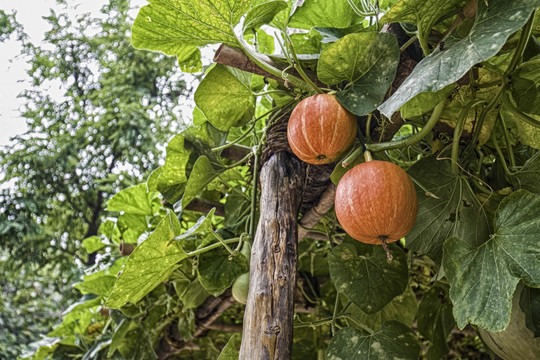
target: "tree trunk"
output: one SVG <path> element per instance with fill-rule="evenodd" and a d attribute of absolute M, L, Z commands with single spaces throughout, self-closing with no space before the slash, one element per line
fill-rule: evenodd
<path fill-rule="evenodd" d="M 284 152 L 280 152 L 271 156 L 262 168 L 260 179 L 261 184 L 260 215 L 258 226 L 252 247 L 249 292 L 244 317 L 242 342 L 240 352 L 240 360 L 291 359 L 294 307 L 294 291 L 296 282 L 297 262 L 297 219 L 305 178 L 305 167 L 300 161 Z"/>

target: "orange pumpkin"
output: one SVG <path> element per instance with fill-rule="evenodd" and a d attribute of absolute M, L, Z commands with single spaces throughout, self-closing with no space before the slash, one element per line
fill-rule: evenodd
<path fill-rule="evenodd" d="M 384 245 L 398 240 L 408 234 L 416 221 L 418 203 L 414 184 L 406 172 L 398 166 L 390 162 L 373 160 L 362 163 L 349 170 L 341 179 L 337 186 L 335 198 L 335 212 L 340 224 L 351 237 L 364 243 Z"/>
<path fill-rule="evenodd" d="M 303 161 L 315 165 L 331 163 L 341 158 L 353 144 L 357 133 L 357 125 L 355 116 L 344 108 L 332 94 L 320 94 L 303 99 L 293 111 L 289 119 L 287 132 L 288 142 L 294 154 Z"/>

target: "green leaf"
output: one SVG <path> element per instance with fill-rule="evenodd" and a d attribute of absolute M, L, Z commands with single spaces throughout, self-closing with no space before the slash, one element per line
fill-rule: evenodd
<path fill-rule="evenodd" d="M 175 237 L 175 241 L 179 241 L 181 242 L 189 237 L 201 232 L 210 230 L 212 227 L 212 221 L 215 210 L 215 207 L 209 211 L 209 213 L 200 217 L 194 225 L 183 233 Z M 177 211 L 176 207 L 174 211 Z"/>
<path fill-rule="evenodd" d="M 384 324 L 380 330 L 370 335 L 366 335 L 348 327 L 339 330 L 331 340 L 326 353 L 326 360 L 363 360 L 367 359 L 374 360 L 399 359 L 408 360 L 418 360 L 420 353 L 420 346 L 414 332 L 408 327 L 396 321 L 392 321 Z"/>
<path fill-rule="evenodd" d="M 407 286 L 408 278 L 408 271 L 407 262 L 404 252 L 396 246 L 390 246 L 393 257 L 393 261 L 388 261 L 384 249 L 380 246 L 363 244 L 354 240 L 335 246 L 328 260 L 331 277 L 338 291 L 344 294 L 365 313 L 372 314 L 379 311 L 397 296 L 401 295 Z"/>
<path fill-rule="evenodd" d="M 289 22 L 289 26 L 295 28 L 310 29 L 313 27 L 322 27 L 345 28 L 363 20 L 351 8 L 347 0 L 327 0 L 323 1 L 311 0 L 305 0 L 301 6 L 296 9 Z"/>
<path fill-rule="evenodd" d="M 232 285 L 233 281 L 240 275 L 250 270 L 246 258 L 242 256 L 229 257 L 230 254 L 224 246 L 220 246 L 219 248 L 202 253 L 198 258 L 199 262 L 197 269 L 199 281 L 204 288 L 215 296 L 217 296 Z"/>
<path fill-rule="evenodd" d="M 255 110 L 255 98 L 253 95 L 250 84 L 251 75 L 219 64 L 212 68 L 199 85 L 194 95 L 197 106 L 212 125 L 218 129 L 223 131 L 227 131 L 233 126 L 239 126 L 244 124 L 252 118 Z"/>
<path fill-rule="evenodd" d="M 82 245 L 86 250 L 89 254 L 97 251 L 106 246 L 101 240 L 100 237 L 96 236 L 91 236 L 83 240 Z"/>
<path fill-rule="evenodd" d="M 222 350 L 217 360 L 238 360 L 239 358 L 239 352 L 241 341 L 241 335 L 239 334 L 233 334 L 225 346 Z"/>
<path fill-rule="evenodd" d="M 436 283 L 424 294 L 418 310 L 418 329 L 421 335 L 430 341 L 431 344 L 428 350 L 427 356 L 429 360 L 436 360 L 444 358 L 449 351 L 447 339 L 455 325 L 454 319 L 452 315 L 452 305 L 448 296 L 448 285 Z"/>
<path fill-rule="evenodd" d="M 183 309 L 192 309 L 196 308 L 202 304 L 210 294 L 201 284 L 198 279 L 194 279 L 190 284 L 180 298 L 183 304 Z"/>
<path fill-rule="evenodd" d="M 313 30 L 308 33 L 291 34 L 290 37 L 294 49 L 297 54 L 320 54 L 321 50 L 321 44 L 322 36 L 317 31 Z"/>
<path fill-rule="evenodd" d="M 519 304 L 525 315 L 525 322 L 528 329 L 533 333 L 535 338 L 540 337 L 540 289 L 524 286 L 519 300 Z"/>
<path fill-rule="evenodd" d="M 263 54 L 273 54 L 275 51 L 275 46 L 274 37 L 268 34 L 262 29 L 258 29 L 256 32 L 257 40 L 257 51 Z"/>
<path fill-rule="evenodd" d="M 153 205 L 153 201 L 155 193 L 151 192 L 147 192 L 147 187 L 145 183 L 133 186 L 132 186 L 117 193 L 107 202 L 107 211 L 113 211 L 137 215 L 145 215 L 150 216 L 154 215 L 157 209 Z"/>
<path fill-rule="evenodd" d="M 410 119 L 421 115 L 433 110 L 435 106 L 443 100 L 447 98 L 453 91 L 455 87 L 455 84 L 451 84 L 438 91 L 434 92 L 427 92 L 421 93 L 417 95 L 411 99 L 400 108 L 401 117 L 405 119 Z"/>
<path fill-rule="evenodd" d="M 270 23 L 277 14 L 288 7 L 287 2 L 280 0 L 271 0 L 255 6 L 249 10 L 244 21 L 243 28 L 244 33 L 248 29 L 254 29 L 258 28 L 263 25 Z"/>
<path fill-rule="evenodd" d="M 517 70 L 513 72 L 511 76 L 512 82 L 512 96 L 518 108 L 522 111 L 531 114 L 540 115 L 540 55 L 539 55 L 522 64 Z"/>
<path fill-rule="evenodd" d="M 86 294 L 90 293 L 102 296 L 108 296 L 113 288 L 116 281 L 116 276 L 108 275 L 78 283 L 74 287 L 78 289 L 82 294 Z"/>
<path fill-rule="evenodd" d="M 453 313 L 459 328 L 463 329 L 470 322 L 490 331 L 502 331 L 509 322 L 512 303 L 512 296 L 520 279 L 529 286 L 540 287 L 540 275 L 538 237 L 540 230 L 540 196 L 523 190 L 519 190 L 505 198 L 501 203 L 495 214 L 495 233 L 486 243 L 476 247 L 456 237 L 449 238 L 444 245 L 443 265 L 450 285 L 450 298 L 454 305 Z"/>
<path fill-rule="evenodd" d="M 343 106 L 356 115 L 364 115 L 374 110 L 382 101 L 395 76 L 399 59 L 399 48 L 395 35 L 384 33 L 355 33 L 347 35 L 325 49 L 320 56 L 317 68 L 317 76 L 324 84 L 333 85 L 345 81 L 353 83 L 350 88 L 336 93 L 337 98 Z"/>
<path fill-rule="evenodd" d="M 158 176 L 156 189 L 170 202 L 173 203 L 180 199 L 185 187 L 185 182 L 187 181 L 186 170 L 190 155 L 190 151 L 184 148 L 184 135 L 178 134 L 170 140 L 166 148 L 166 155 L 165 164 L 160 168 L 162 169 Z"/>
<path fill-rule="evenodd" d="M 419 161 L 409 169 L 408 174 L 432 194 L 426 194 L 425 190 L 416 187 L 418 202 L 418 215 L 414 226 L 410 233 L 405 237 L 407 247 L 413 251 L 428 255 L 434 261 L 439 264 L 441 260 L 443 243 L 448 237 L 453 236 L 459 237 L 473 246 L 478 246 L 487 240 L 489 235 L 489 221 L 482 207 L 468 183 L 466 178 L 456 176 L 452 171 L 450 162 L 445 160 L 438 160 L 434 157 L 429 157 Z"/>
<path fill-rule="evenodd" d="M 200 51 L 196 48 L 210 44 L 224 43 L 233 46 L 237 45 L 237 40 L 233 30 L 241 18 L 249 8 L 251 1 L 247 0 L 225 0 L 221 1 L 207 0 L 184 0 L 172 2 L 165 0 L 150 0 L 150 4 L 141 8 L 132 28 L 132 45 L 137 48 L 163 52 L 168 55 L 177 55 L 180 64 L 188 62 L 190 68 L 195 63 L 194 59 L 200 58 Z"/>
<path fill-rule="evenodd" d="M 443 1 L 437 0 L 402 0 L 395 4 L 381 19 L 381 23 L 388 23 L 399 22 L 415 24 L 417 27 L 418 35 L 421 41 L 427 41 L 427 37 L 433 27 L 439 19 L 448 14 L 459 12 L 466 1 L 464 0 L 447 0 Z"/>
<path fill-rule="evenodd" d="M 136 303 L 163 281 L 167 279 L 178 266 L 177 263 L 187 256 L 180 246 L 177 242 L 172 242 L 169 246 L 168 244 L 174 237 L 180 233 L 180 225 L 177 218 L 171 214 L 167 214 L 158 225 L 152 234 L 135 249 L 124 266 L 123 270 L 115 284 L 114 288 L 107 301 L 107 306 L 113 308 L 120 308 L 128 302 Z"/>
<path fill-rule="evenodd" d="M 182 200 L 182 207 L 184 208 L 214 179 L 220 175 L 223 172 L 224 168 L 216 169 L 206 156 L 201 156 L 196 160 L 187 182 Z"/>
<path fill-rule="evenodd" d="M 348 311 L 354 319 L 371 329 L 376 331 L 380 329 L 384 323 L 394 320 L 409 326 L 413 324 L 417 313 L 418 305 L 415 293 L 410 287 L 407 287 L 404 293 L 396 297 L 382 309 L 380 311 L 373 314 L 367 314 L 362 311 L 354 304 L 350 307 Z M 349 324 L 354 325 L 354 321 Z M 358 330 L 362 330 L 360 327 Z"/>
<path fill-rule="evenodd" d="M 517 0 L 510 2 L 506 0 L 490 0 L 488 9 L 483 1 L 478 1 L 478 9 L 475 22 L 469 34 L 463 38 L 450 37 L 445 43 L 444 51 L 437 50 L 422 60 L 392 96 L 378 108 L 385 116 L 389 117 L 409 100 L 420 93 L 437 91 L 458 80 L 474 65 L 488 59 L 498 53 L 510 35 L 523 26 L 531 14 L 540 4 L 540 0 Z"/>
<path fill-rule="evenodd" d="M 540 195 L 540 181 L 537 179 L 540 179 L 540 152 L 536 152 L 533 156 L 526 161 L 521 169 L 510 177 L 512 185 L 516 189 L 523 189 Z"/>

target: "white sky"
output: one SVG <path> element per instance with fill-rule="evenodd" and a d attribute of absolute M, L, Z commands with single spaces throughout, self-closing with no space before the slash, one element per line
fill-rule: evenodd
<path fill-rule="evenodd" d="M 24 133 L 26 129 L 25 119 L 21 118 L 19 114 L 19 109 L 22 104 L 22 99 L 18 99 L 17 95 L 23 91 L 28 84 L 25 83 L 27 65 L 20 55 L 21 48 L 13 36 L 10 40 L 0 44 L 0 147 L 7 144 L 11 138 L 18 134 Z M 16 20 L 24 26 L 24 30 L 29 36 L 31 41 L 36 44 L 43 39 L 43 35 L 49 28 L 47 22 L 41 18 L 50 14 L 50 8 L 59 8 L 55 0 L 0 0 L 0 9 L 8 13 L 17 12 Z M 74 13 L 91 13 L 95 15 L 99 15 L 99 10 L 108 0 L 98 0 L 84 1 L 73 1 L 73 4 L 79 4 Z M 148 2 L 142 0 L 132 1 L 134 6 L 141 7 Z M 50 92 L 56 92 L 53 87 Z"/>

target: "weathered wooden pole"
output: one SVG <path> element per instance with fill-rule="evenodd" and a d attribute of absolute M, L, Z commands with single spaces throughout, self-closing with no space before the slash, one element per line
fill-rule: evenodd
<path fill-rule="evenodd" d="M 282 360 L 291 359 L 294 307 L 294 291 L 296 282 L 297 262 L 297 218 L 305 180 L 305 165 L 292 155 L 282 151 L 272 155 L 262 167 L 260 177 L 261 188 L 260 205 L 260 218 L 252 247 L 249 292 L 244 317 L 242 342 L 240 352 L 240 360 L 265 360 L 269 359 Z"/>

